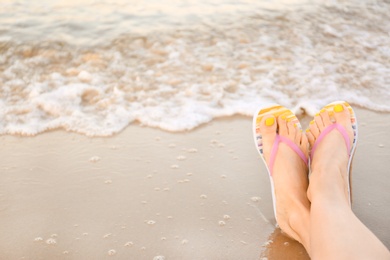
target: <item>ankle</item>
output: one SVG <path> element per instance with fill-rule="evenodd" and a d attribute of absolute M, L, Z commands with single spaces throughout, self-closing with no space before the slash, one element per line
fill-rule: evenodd
<path fill-rule="evenodd" d="M 336 176 L 341 176 L 342 172 L 341 167 L 338 166 L 338 164 L 327 164 L 320 161 L 314 161 L 311 166 L 311 168 L 310 181 L 314 180 L 315 181 L 319 180 L 323 181 L 324 179 L 333 178 L 333 176 L 338 175 Z"/>
<path fill-rule="evenodd" d="M 316 168 L 319 170 L 313 170 L 310 176 L 309 186 L 307 191 L 307 195 L 312 204 L 316 200 L 320 200 L 324 202 L 328 201 L 331 203 L 336 203 L 340 202 L 343 203 L 347 202 L 349 204 L 348 184 L 347 175 L 345 172 L 346 170 L 341 170 L 339 167 L 335 166 L 332 167 L 328 166 L 327 170 L 322 170 L 325 168 Z"/>

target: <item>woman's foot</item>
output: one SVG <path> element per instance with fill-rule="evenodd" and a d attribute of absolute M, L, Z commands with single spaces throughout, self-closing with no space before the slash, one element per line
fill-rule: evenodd
<path fill-rule="evenodd" d="M 274 185 L 276 206 L 275 212 L 278 224 L 284 232 L 304 245 L 307 251 L 309 251 L 310 245 L 309 233 L 310 217 L 309 218 L 310 203 L 307 198 L 306 193 L 308 186 L 308 176 L 307 178 L 308 169 L 306 164 L 294 150 L 283 141 L 279 143 L 273 164 L 271 166 L 271 155 L 275 140 L 278 135 L 288 139 L 292 142 L 302 151 L 306 159 L 308 156 L 308 141 L 306 136 L 299 127 L 299 123 L 295 116 L 290 112 L 286 119 L 286 114 L 278 116 L 270 115 L 265 115 L 262 119 L 258 126 L 262 137 L 263 153 L 267 165 L 271 172 Z"/>
<path fill-rule="evenodd" d="M 353 111 L 346 102 L 337 102 L 327 106 L 316 115 L 306 134 L 312 147 L 310 182 L 308 192 L 308 197 L 311 201 L 310 222 L 310 242 L 311 249 L 310 256 L 314 259 L 389 259 L 390 255 L 388 250 L 370 230 L 355 216 L 350 207 L 349 178 L 348 165 L 353 148 L 356 143 L 354 134 L 356 129 Z"/>
<path fill-rule="evenodd" d="M 314 118 L 310 123 L 309 128 L 306 133 L 314 154 L 311 155 L 311 170 L 310 183 L 307 195 L 311 202 L 314 196 L 318 195 L 320 196 L 325 195 L 334 202 L 339 198 L 344 202 L 350 204 L 349 175 L 347 171 L 349 158 L 354 137 L 354 133 L 351 121 L 351 113 L 346 105 L 339 103 L 327 109 L 322 109 Z M 317 143 L 316 142 L 320 136 L 327 128 L 334 124 L 338 124 L 344 129 L 349 139 L 349 147 L 341 132 L 335 129 L 324 135 L 321 140 Z"/>

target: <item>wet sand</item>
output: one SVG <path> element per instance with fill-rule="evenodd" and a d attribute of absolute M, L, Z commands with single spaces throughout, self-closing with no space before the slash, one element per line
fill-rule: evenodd
<path fill-rule="evenodd" d="M 275 229 L 269 182 L 263 163 L 259 158 L 254 146 L 250 118 L 238 116 L 216 120 L 193 131 L 182 133 L 172 133 L 133 124 L 116 136 L 105 138 L 92 138 L 59 130 L 44 133 L 34 137 L 1 136 L 0 187 L 0 259 L 164 259 L 156 256 L 163 256 L 167 259 L 274 259 L 309 259 L 302 246 L 281 234 L 279 229 Z M 358 217 L 390 248 L 390 227 L 387 220 L 390 212 L 390 183 L 388 174 L 390 166 L 390 114 L 382 114 L 361 109 L 356 109 L 359 126 L 359 141 L 354 163 L 353 182 L 353 208 Z M 303 126 L 307 124 L 310 118 L 303 118 Z"/>

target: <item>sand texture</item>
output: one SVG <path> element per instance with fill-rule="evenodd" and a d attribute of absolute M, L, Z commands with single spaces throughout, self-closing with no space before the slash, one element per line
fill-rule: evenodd
<path fill-rule="evenodd" d="M 216 120 L 189 132 L 173 133 L 134 124 L 115 136 L 104 138 L 92 138 L 59 130 L 44 133 L 34 137 L 1 136 L 0 165 L 0 259 L 227 259 L 309 259 L 302 246 L 286 237 L 275 227 L 268 176 L 254 146 L 250 119 L 246 117 L 233 117 Z M 356 109 L 359 126 L 359 140 L 354 162 L 353 183 L 353 208 L 358 217 L 389 247 L 390 243 L 390 227 L 387 222 L 390 211 L 390 183 L 389 179 L 390 159 L 390 115 Z M 307 125 L 309 118 L 303 118 L 303 126 Z"/>

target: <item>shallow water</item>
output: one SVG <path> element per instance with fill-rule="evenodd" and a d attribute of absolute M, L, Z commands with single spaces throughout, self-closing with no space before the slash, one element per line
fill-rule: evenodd
<path fill-rule="evenodd" d="M 132 34 L 161 33 L 161 30 L 186 28 L 203 24 L 217 25 L 227 21 L 234 22 L 231 16 L 240 18 L 262 12 L 284 10 L 306 5 L 312 5 L 316 1 L 302 0 L 284 0 L 280 1 L 266 0 L 259 1 L 249 0 L 232 1 L 220 0 L 207 1 L 203 0 L 167 0 L 163 1 L 153 0 L 144 1 L 108 0 L 80 0 L 58 1 L 46 0 L 38 1 L 18 0 L 6 0 L 1 2 L 1 39 L 11 39 L 21 42 L 61 41 L 70 44 L 89 46 L 97 44 L 104 44 L 120 35 L 128 33 Z"/>
<path fill-rule="evenodd" d="M 261 1 L 244 0 L 238 1 L 185 1 L 171 0 L 167 1 L 130 2 L 122 0 L 100 1 L 1 1 L 0 11 L 0 134 L 14 134 L 33 135 L 50 129 L 61 128 L 89 135 L 111 135 L 124 129 L 128 124 L 137 121 L 144 125 L 175 131 L 192 129 L 217 117 L 239 114 L 251 116 L 258 106 L 268 102 L 278 102 L 293 109 L 297 113 L 313 114 L 326 103 L 340 99 L 347 100 L 352 104 L 378 111 L 390 112 L 390 67 L 390 4 L 385 1 L 333 1 L 326 4 L 309 0 Z"/>

